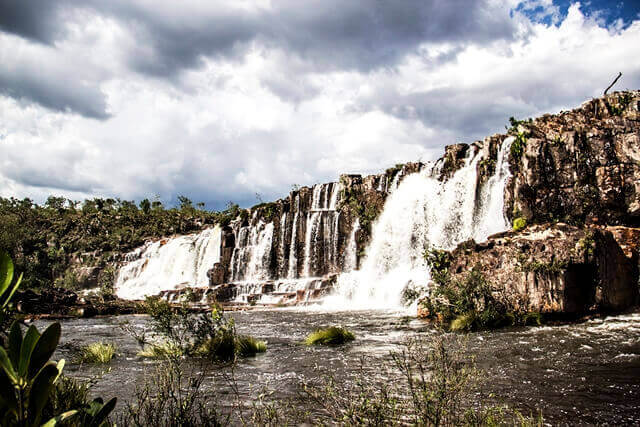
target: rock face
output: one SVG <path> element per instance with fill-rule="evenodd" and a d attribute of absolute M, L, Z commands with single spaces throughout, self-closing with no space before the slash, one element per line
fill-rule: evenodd
<path fill-rule="evenodd" d="M 514 176 L 507 190 L 507 214 L 511 217 L 523 216 L 530 222 L 564 221 L 575 224 L 586 223 L 640 227 L 640 114 L 638 110 L 640 102 L 640 91 L 613 94 L 587 102 L 575 110 L 554 115 L 547 115 L 518 127 L 525 138 L 522 156 L 512 156 L 510 160 L 511 170 Z"/>
<path fill-rule="evenodd" d="M 464 280 L 469 271 L 474 270 L 481 273 L 490 284 L 494 297 L 516 312 L 535 312 L 561 314 L 581 314 L 596 311 L 616 311 L 625 309 L 638 303 L 638 262 L 637 253 L 627 255 L 616 241 L 612 232 L 601 228 L 580 228 L 559 223 L 533 226 L 522 232 L 506 232 L 493 236 L 486 242 L 478 244 L 472 241 L 464 243 L 450 253 L 449 280 L 453 283 Z"/>

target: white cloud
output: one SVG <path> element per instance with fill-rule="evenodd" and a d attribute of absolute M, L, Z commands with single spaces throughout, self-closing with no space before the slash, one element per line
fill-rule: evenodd
<path fill-rule="evenodd" d="M 137 32 L 114 19 L 84 9 L 69 18 L 65 39 L 48 46 L 0 33 L 1 76 L 13 70 L 14 81 L 23 82 L 36 75 L 44 88 L 57 88 L 92 106 L 91 96 L 100 95 L 107 118 L 96 120 L 76 113 L 84 104 L 78 100 L 76 108 L 45 108 L 26 96 L 22 100 L 0 95 L 0 196 L 31 197 L 42 202 L 50 192 L 78 199 L 94 195 L 138 199 L 159 194 L 168 202 L 180 193 L 220 208 L 230 199 L 246 204 L 254 202 L 256 191 L 265 199 L 284 196 L 293 183 L 305 185 L 338 178 L 339 173 L 375 172 L 399 162 L 432 159 L 440 155 L 443 145 L 481 137 L 501 130 L 509 116 L 526 116 L 575 106 L 588 97 L 599 95 L 618 70 L 625 74 L 617 88 L 637 88 L 640 83 L 640 57 L 632 54 L 640 43 L 640 20 L 625 28 L 603 28 L 595 18 L 586 18 L 575 5 L 557 26 L 532 23 L 519 11 L 511 18 L 519 30 L 516 38 L 474 43 L 467 41 L 428 40 L 405 52 L 397 63 L 368 70 L 316 68 L 312 59 L 269 41 L 253 40 L 241 55 L 232 57 L 202 56 L 198 67 L 186 69 L 174 78 L 151 77 L 129 67 L 130 53 L 154 54 L 136 41 Z M 552 2 L 541 0 L 537 2 L 547 13 L 556 13 Z M 89 88 L 87 93 L 77 91 L 79 86 Z"/>

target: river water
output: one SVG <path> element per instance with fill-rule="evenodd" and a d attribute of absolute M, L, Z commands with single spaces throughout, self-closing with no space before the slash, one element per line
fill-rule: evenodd
<path fill-rule="evenodd" d="M 485 381 L 478 399 L 483 400 L 491 393 L 495 396 L 490 403 L 505 403 L 528 414 L 542 411 L 545 421 L 552 423 L 587 424 L 640 424 L 640 311 L 572 325 L 510 328 L 498 331 L 473 333 L 467 336 L 467 351 L 475 355 Z M 388 372 L 379 367 L 389 359 L 389 353 L 398 349 L 407 338 L 430 339 L 436 332 L 429 324 L 399 312 L 369 311 L 328 312 L 302 310 L 272 309 L 227 313 L 235 319 L 238 332 L 267 341 L 269 351 L 254 358 L 243 359 L 234 370 L 240 394 L 249 399 L 265 387 L 275 391 L 274 396 L 293 396 L 301 380 L 317 378 L 319 371 L 330 372 L 337 378 L 347 379 L 354 376 L 366 356 L 365 369 L 373 380 L 389 381 Z M 63 337 L 56 357 L 66 357 L 68 361 L 65 371 L 68 375 L 84 378 L 97 377 L 92 393 L 105 397 L 118 396 L 121 402 L 131 398 L 136 384 L 140 384 L 157 363 L 137 357 L 138 344 L 118 326 L 126 321 L 142 329 L 148 319 L 144 316 L 113 316 L 62 321 Z M 357 341 L 340 347 L 307 347 L 301 344 L 307 334 L 319 327 L 340 324 L 356 333 Z M 89 343 L 101 340 L 118 344 L 118 356 L 107 366 L 81 366 L 72 362 L 74 350 Z M 214 381 L 222 368 L 209 367 L 207 373 Z M 49 322 L 37 321 L 37 327 L 43 328 Z"/>

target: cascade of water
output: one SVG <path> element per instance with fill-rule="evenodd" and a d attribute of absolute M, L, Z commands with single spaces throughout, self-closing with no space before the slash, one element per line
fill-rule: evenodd
<path fill-rule="evenodd" d="M 300 204 L 299 195 L 296 195 L 293 205 L 294 205 L 294 218 L 292 228 L 292 235 L 290 245 L 289 256 L 288 273 L 287 277 L 291 279 L 297 277 L 297 251 L 296 249 L 298 221 L 299 216 Z"/>
<path fill-rule="evenodd" d="M 345 272 L 351 272 L 357 268 L 357 249 L 356 234 L 360 227 L 358 218 L 356 218 L 348 240 L 347 246 L 345 252 L 345 258 L 343 270 Z"/>
<path fill-rule="evenodd" d="M 334 308 L 381 308 L 400 307 L 402 291 L 407 286 L 423 287 L 427 285 L 430 275 L 423 255 L 427 248 L 452 249 L 459 243 L 473 237 L 479 240 L 485 240 L 489 232 L 501 231 L 495 228 L 505 228 L 505 224 L 487 217 L 491 215 L 504 219 L 503 208 L 503 192 L 508 173 L 506 158 L 511 141 L 506 140 L 500 149 L 501 157 L 494 176 L 487 185 L 489 189 L 485 200 L 477 200 L 477 165 L 482 157 L 472 145 L 469 150 L 463 167 L 456 171 L 451 178 L 443 182 L 437 179 L 436 166 L 425 168 L 420 172 L 408 175 L 398 185 L 395 178 L 383 210 L 372 229 L 372 238 L 360 270 L 340 275 L 335 294 L 325 299 L 325 304 Z M 486 208 L 476 209 L 476 202 L 483 204 Z M 482 218 L 474 218 L 474 212 L 481 212 Z"/>
<path fill-rule="evenodd" d="M 287 214 L 288 213 L 284 212 L 281 217 L 280 224 L 280 233 L 278 253 L 278 262 L 283 264 L 284 266 L 285 252 L 286 224 Z M 283 268 L 278 268 L 277 274 L 280 276 L 287 273 Z"/>
<path fill-rule="evenodd" d="M 274 224 L 271 222 L 267 223 L 260 221 L 255 225 L 244 226 L 240 228 L 231 260 L 231 278 L 232 282 L 255 280 L 263 280 L 268 279 L 270 274 L 271 248 L 273 237 Z"/>
<path fill-rule="evenodd" d="M 509 229 L 509 224 L 504 212 L 504 189 L 508 179 L 512 176 L 509 167 L 508 157 L 510 148 L 516 137 L 510 136 L 503 143 L 498 153 L 495 168 L 495 173 L 490 178 L 482 189 L 481 200 L 479 207 L 478 220 L 478 224 L 474 238 L 478 241 L 486 239 L 489 235 Z"/>
<path fill-rule="evenodd" d="M 221 229 L 217 226 L 196 234 L 181 236 L 154 242 L 137 249 L 125 256 L 126 263 L 119 269 L 114 286 L 115 292 L 118 297 L 125 299 L 141 299 L 150 295 L 155 295 L 164 290 L 176 289 L 182 285 L 191 286 L 209 286 L 208 272 L 220 258 Z"/>

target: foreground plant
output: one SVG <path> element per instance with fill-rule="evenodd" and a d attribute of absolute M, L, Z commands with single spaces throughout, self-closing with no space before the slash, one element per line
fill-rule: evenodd
<path fill-rule="evenodd" d="M 400 373 L 399 381 L 372 381 L 372 375 L 362 367 L 355 378 L 342 383 L 331 377 L 315 383 L 303 383 L 302 390 L 304 400 L 319 412 L 313 422 L 322 425 L 373 425 L 377 426 L 396 425 L 438 426 L 477 425 L 542 425 L 542 419 L 529 418 L 505 406 L 476 408 L 471 405 L 480 383 L 480 375 L 473 358 L 466 353 L 464 341 L 454 335 L 434 337 L 430 342 L 410 340 L 405 343 L 400 351 L 391 353 L 391 363 L 383 363 L 377 370 Z"/>
<path fill-rule="evenodd" d="M 42 412 L 56 381 L 61 374 L 64 363 L 64 359 L 57 362 L 49 361 L 57 346 L 60 336 L 60 323 L 55 323 L 49 326 L 41 335 L 34 326 L 29 327 L 24 337 L 18 322 L 14 322 L 9 333 L 9 344 L 7 349 L 0 347 L 0 412 L 0 416 L 7 425 L 31 426 L 40 425 Z M 70 411 L 51 420 L 47 424 L 54 425 L 57 421 L 65 419 L 75 415 L 77 411 Z"/>
<path fill-rule="evenodd" d="M 305 345 L 339 345 L 354 340 L 355 336 L 352 332 L 342 327 L 330 327 L 316 330 L 307 336 L 305 340 Z"/>
<path fill-rule="evenodd" d="M 97 342 L 88 345 L 82 349 L 80 356 L 80 362 L 84 363 L 99 364 L 105 364 L 110 362 L 116 354 L 116 347 L 114 344 L 101 342 Z"/>
<path fill-rule="evenodd" d="M 229 424 L 230 416 L 222 414 L 215 389 L 210 392 L 205 393 L 202 386 L 205 376 L 203 372 L 186 374 L 180 364 L 167 361 L 158 367 L 155 373 L 149 381 L 141 387 L 136 387 L 135 394 L 135 400 L 126 404 L 124 411 L 119 418 L 117 425 L 144 427 L 163 426 L 219 426 Z"/>
<path fill-rule="evenodd" d="M 11 259 L 7 253 L 3 251 L 0 251 L 0 327 L 3 334 L 10 321 L 9 316 L 9 312 L 11 308 L 11 299 L 20 285 L 23 276 L 22 272 L 15 282 L 13 281 L 14 275 L 14 265 Z"/>

